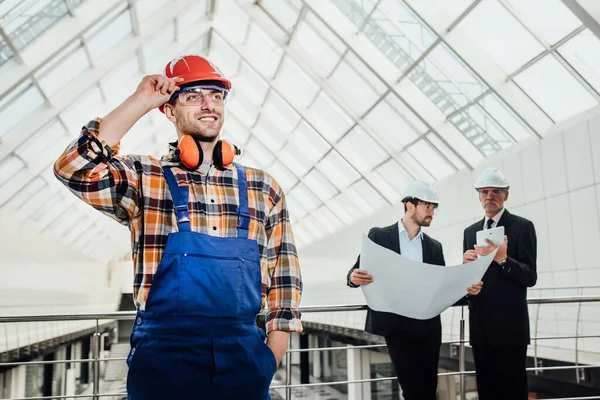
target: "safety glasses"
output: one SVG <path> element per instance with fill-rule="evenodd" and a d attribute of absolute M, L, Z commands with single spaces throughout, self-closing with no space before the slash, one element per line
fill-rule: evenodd
<path fill-rule="evenodd" d="M 172 100 L 176 97 L 178 98 L 181 104 L 186 105 L 195 106 L 204 104 L 207 97 L 209 98 L 214 105 L 221 105 L 225 103 L 229 92 L 228 90 L 218 86 L 208 85 L 201 85 L 197 86 L 185 87 L 173 95 Z"/>

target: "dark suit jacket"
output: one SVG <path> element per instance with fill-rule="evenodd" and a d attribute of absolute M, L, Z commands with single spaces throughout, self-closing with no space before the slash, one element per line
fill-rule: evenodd
<path fill-rule="evenodd" d="M 507 261 L 503 268 L 493 261 L 482 279 L 484 284 L 480 293 L 476 296 L 469 296 L 470 324 L 470 339 L 471 345 L 497 347 L 526 345 L 530 343 L 529 319 L 526 298 L 526 288 L 534 286 L 537 280 L 536 264 L 537 252 L 537 240 L 534 226 L 532 222 L 524 218 L 512 214 L 505 210 L 497 226 L 505 226 L 505 233 L 508 238 Z M 484 218 L 464 230 L 463 252 L 473 248 L 476 243 L 476 232 L 483 229 Z"/>
<path fill-rule="evenodd" d="M 438 316 L 428 320 L 419 320 L 406 317 L 391 313 L 384 312 L 380 312 L 369 309 L 367 314 L 365 330 L 370 333 L 383 336 L 389 335 L 392 331 L 396 334 L 409 338 L 422 337 L 433 335 L 441 339 L 441 324 L 440 317 Z M 368 235 L 370 239 L 376 243 L 397 253 L 400 254 L 399 233 L 398 222 L 393 225 L 381 228 L 377 227 L 370 230 Z M 441 243 L 433 239 L 427 235 L 423 233 L 423 262 L 426 263 L 440 265 L 445 265 L 445 262 Z M 350 275 L 354 269 L 359 268 L 360 262 L 360 255 L 358 259 L 347 275 L 347 284 L 351 287 L 358 287 L 350 283 Z"/>

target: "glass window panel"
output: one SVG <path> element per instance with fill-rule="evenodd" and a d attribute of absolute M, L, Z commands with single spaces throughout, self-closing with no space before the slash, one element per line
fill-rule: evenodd
<path fill-rule="evenodd" d="M 64 122 L 67 127 L 72 132 L 79 132 L 80 128 L 91 119 L 103 114 L 99 110 L 100 105 L 104 102 L 101 92 L 97 86 L 93 86 L 92 88 L 88 89 L 85 93 L 72 103 L 69 107 L 65 108 L 59 116 Z"/>
<path fill-rule="evenodd" d="M 570 10 L 565 4 L 559 0 L 506 0 L 509 5 L 515 10 L 519 18 L 527 26 L 532 30 L 534 34 L 540 35 L 542 39 L 551 45 L 557 42 L 583 24 Z"/>
<path fill-rule="evenodd" d="M 235 116 L 244 126 L 253 126 L 259 115 L 260 105 L 255 103 L 252 99 L 247 96 L 248 92 L 243 90 L 232 91 L 232 95 L 228 98 L 226 107 L 228 112 L 235 115 Z M 227 115 L 225 119 L 227 120 Z"/>
<path fill-rule="evenodd" d="M 333 143 L 349 129 L 355 122 L 338 103 L 322 90 L 309 108 L 315 115 L 311 117 L 310 121 L 326 139 Z"/>
<path fill-rule="evenodd" d="M 592 33 L 589 29 L 586 29 L 563 45 L 558 48 L 558 51 L 581 76 L 593 87 L 600 92 L 600 73 L 597 66 L 600 65 L 600 41 L 597 36 Z"/>
<path fill-rule="evenodd" d="M 359 172 L 364 173 L 370 171 L 377 165 L 390 156 L 377 142 L 374 138 L 368 135 L 361 127 L 357 125 L 336 145 L 336 149 L 348 160 L 350 160 L 352 164 Z"/>
<path fill-rule="evenodd" d="M 373 173 L 369 174 L 368 179 L 385 197 L 390 203 L 394 204 L 401 200 L 401 194 L 412 179 L 408 175 L 403 169 L 401 169 L 397 162 L 393 160 L 389 160 L 377 168 Z"/>
<path fill-rule="evenodd" d="M 421 140 L 408 148 L 407 151 L 437 179 L 442 179 L 452 174 L 455 170 L 429 143 L 424 140 Z"/>
<path fill-rule="evenodd" d="M 424 50 L 430 47 L 437 37 L 422 20 L 411 11 L 403 2 L 395 0 L 383 0 L 379 5 L 378 9 L 373 15 L 373 23 L 377 23 L 384 31 L 387 37 L 387 41 L 392 40 L 396 42 L 402 48 L 402 54 L 392 50 L 385 52 L 389 57 L 404 59 L 406 62 L 405 66 L 409 66 L 421 56 Z M 372 23 L 367 27 L 373 29 Z M 406 69 L 401 67 L 403 71 Z"/>
<path fill-rule="evenodd" d="M 471 100 L 479 96 L 490 88 L 479 79 L 471 69 L 459 59 L 455 53 L 448 48 L 445 44 L 441 43 L 435 47 L 427 58 L 442 70 L 446 76 L 452 81 L 452 87 L 457 87 Z M 458 102 L 463 97 L 459 95 L 460 96 L 454 99 Z"/>
<path fill-rule="evenodd" d="M 337 151 L 333 150 L 317 165 L 317 169 L 324 174 L 326 174 L 333 184 L 340 190 L 345 188 L 360 178 L 360 174 L 345 160 L 340 155 Z"/>
<path fill-rule="evenodd" d="M 408 107 L 398 96 L 393 93 L 391 93 L 385 97 L 385 101 L 409 124 L 412 130 L 419 133 L 424 133 L 429 129 L 418 116 L 408 108 Z"/>
<path fill-rule="evenodd" d="M 293 229 L 295 241 L 296 246 L 299 248 L 303 245 L 308 243 L 312 241 L 312 236 L 310 232 L 299 223 L 294 223 L 293 225 Z"/>
<path fill-rule="evenodd" d="M 295 129 L 300 121 L 301 117 L 288 103 L 287 101 L 275 92 L 271 91 L 265 103 L 261 112 L 269 118 L 281 132 L 290 132 Z"/>
<path fill-rule="evenodd" d="M 314 192 L 310 190 L 307 186 L 302 183 L 300 183 L 292 190 L 291 195 L 297 200 L 303 204 L 306 210 L 310 211 L 318 207 L 322 202 L 315 196 Z"/>
<path fill-rule="evenodd" d="M 41 202 L 39 207 L 36 210 L 29 218 L 30 221 L 36 222 L 40 221 L 43 217 L 47 217 L 51 212 L 53 217 L 56 216 L 56 217 L 68 208 L 70 203 L 64 202 L 62 196 L 56 193 L 55 195 L 45 201 Z M 55 208 L 60 209 L 60 212 L 54 210 Z M 37 195 L 36 198 L 40 198 Z"/>
<path fill-rule="evenodd" d="M 447 15 L 449 18 L 449 24 L 454 21 L 472 4 L 474 0 L 454 0 L 450 1 L 446 0 L 429 0 L 433 7 Z"/>
<path fill-rule="evenodd" d="M 308 206 L 302 202 L 301 198 L 296 195 L 295 190 L 291 190 L 290 192 L 286 194 L 286 199 L 288 206 L 289 211 L 290 209 L 290 217 L 296 220 L 303 218 L 308 212 Z"/>
<path fill-rule="evenodd" d="M 25 163 L 19 158 L 14 156 L 10 156 L 4 159 L 0 164 L 0 187 L 9 180 L 16 174 L 25 167 Z"/>
<path fill-rule="evenodd" d="M 264 143 L 268 144 L 269 149 L 274 152 L 280 150 L 286 142 L 289 136 L 284 130 L 280 129 L 278 125 L 272 121 L 270 117 L 267 117 L 265 113 L 261 113 L 260 117 L 252 131 L 253 135 L 259 138 Z"/>
<path fill-rule="evenodd" d="M 545 57 L 541 60 L 514 78 L 514 80 L 556 123 L 596 106 L 598 103 L 590 93 L 551 55 Z"/>
<path fill-rule="evenodd" d="M 206 18 L 207 0 L 200 1 L 196 1 L 190 6 L 186 12 L 182 14 L 177 17 L 177 28 L 180 36 L 184 32 L 189 32 L 189 29 L 194 29 L 193 25 L 201 20 Z"/>
<path fill-rule="evenodd" d="M 298 27 L 293 37 L 292 44 L 296 44 L 303 48 L 306 55 L 310 57 L 311 63 L 320 67 L 320 75 L 323 77 L 328 76 L 336 65 L 340 58 L 340 54 L 325 40 L 321 34 L 317 32 L 305 21 L 302 21 Z"/>
<path fill-rule="evenodd" d="M 58 119 L 54 119 L 34 134 L 15 150 L 15 154 L 24 160 L 35 160 L 38 156 L 38 155 L 43 153 L 45 149 L 60 142 L 65 142 L 65 147 L 68 140 L 67 132 Z"/>
<path fill-rule="evenodd" d="M 170 0 L 138 0 L 134 3 L 135 11 L 137 14 L 138 19 L 141 23 L 143 21 L 152 15 L 161 7 L 167 4 Z"/>
<path fill-rule="evenodd" d="M 174 23 L 168 23 L 154 35 L 150 39 L 146 41 L 142 47 L 142 53 L 147 66 L 153 65 L 153 60 L 161 57 L 163 53 L 175 40 L 175 27 Z M 164 61 L 161 65 L 164 65 Z"/>
<path fill-rule="evenodd" d="M 365 113 L 377 100 L 379 96 L 370 84 L 358 74 L 358 72 L 349 65 L 346 61 L 342 61 L 332 75 L 330 79 L 336 84 L 336 88 L 343 96 L 349 106 L 355 111 L 361 114 Z"/>
<path fill-rule="evenodd" d="M 314 194 L 323 202 L 338 194 L 339 192 L 329 181 L 329 180 L 318 171 L 313 169 L 303 178 L 302 182 L 308 187 L 310 187 Z"/>
<path fill-rule="evenodd" d="M 319 85 L 307 74 L 289 57 L 285 57 L 282 63 L 276 78 L 277 86 L 281 92 L 295 107 L 302 108 L 308 107 L 313 101 L 320 89 Z"/>
<path fill-rule="evenodd" d="M 251 23 L 247 36 L 245 56 L 247 57 L 247 61 L 254 67 L 264 76 L 268 78 L 272 78 L 279 65 L 284 54 L 282 47 L 269 35 L 259 26 L 255 23 Z"/>
<path fill-rule="evenodd" d="M 305 155 L 305 149 L 298 148 L 291 140 L 278 154 L 279 160 L 290 169 L 294 171 L 296 175 L 301 177 L 309 171 L 313 167 L 314 163 L 309 160 Z"/>
<path fill-rule="evenodd" d="M 237 1 L 227 0 L 222 0 L 217 2 L 219 11 L 216 16 L 220 19 L 225 18 L 227 23 L 231 28 L 235 27 L 235 29 L 226 29 L 222 31 L 230 43 L 237 45 L 243 44 L 247 38 L 248 28 L 251 19 L 247 13 L 239 6 Z M 226 12 L 222 12 L 222 10 L 227 10 Z"/>
<path fill-rule="evenodd" d="M 263 168 L 268 165 L 272 163 L 275 157 L 271 151 L 265 146 L 255 137 L 252 137 L 246 146 L 246 152 L 256 160 L 260 162 L 260 164 Z"/>
<path fill-rule="evenodd" d="M 380 139 L 380 143 L 383 144 L 393 152 L 401 151 L 406 145 L 417 139 L 418 135 L 412 128 L 386 101 L 382 101 L 376 107 L 375 106 L 363 120 L 372 128 L 372 132 Z"/>
<path fill-rule="evenodd" d="M 305 228 L 310 232 L 312 240 L 318 239 L 324 236 L 326 232 L 324 227 L 322 225 L 321 221 L 319 221 L 312 215 L 308 215 L 303 219 L 302 223 Z"/>
<path fill-rule="evenodd" d="M 286 194 L 298 181 L 298 177 L 284 164 L 280 160 L 276 160 L 269 168 L 268 173 L 274 177 L 283 190 Z"/>
<path fill-rule="evenodd" d="M 465 165 L 455 153 L 455 152 L 448 147 L 436 134 L 429 134 L 426 136 L 430 143 L 438 149 L 457 169 L 465 168 Z"/>
<path fill-rule="evenodd" d="M 92 60 L 97 60 L 107 51 L 116 45 L 126 37 L 131 35 L 133 31 L 131 17 L 128 11 L 122 13 L 118 16 L 109 24 L 105 28 L 98 32 L 92 37 L 88 38 L 86 41 Z"/>
<path fill-rule="evenodd" d="M 129 81 L 131 77 L 137 76 L 140 72 L 139 60 L 137 56 L 130 58 L 118 67 L 107 74 L 104 78 L 100 80 L 100 85 L 105 93 L 107 93 L 109 96 L 113 93 L 122 90 L 124 82 Z"/>
<path fill-rule="evenodd" d="M 47 184 L 45 180 L 39 177 L 35 177 L 34 179 L 30 181 L 27 185 L 16 194 L 14 196 L 6 205 L 16 211 L 22 207 L 36 195 L 47 187 Z"/>
<path fill-rule="evenodd" d="M 344 224 L 327 206 L 323 205 L 316 210 L 312 215 L 317 219 L 315 220 L 321 221 L 324 228 L 328 233 L 332 233 L 344 226 Z"/>
<path fill-rule="evenodd" d="M 331 211 L 347 225 L 348 225 L 365 216 L 365 210 L 358 207 L 356 203 L 351 200 L 349 192 L 344 192 L 339 195 L 333 199 L 329 201 L 329 207 Z"/>
<path fill-rule="evenodd" d="M 64 239 L 63 237 L 69 230 L 77 225 L 77 224 L 82 222 L 80 214 L 67 211 L 53 224 L 49 227 L 49 231 L 53 233 L 60 239 Z"/>
<path fill-rule="evenodd" d="M 219 67 L 220 70 L 227 76 L 234 76 L 240 64 L 241 56 L 219 35 L 217 31 L 213 30 L 212 33 L 212 44 L 210 56 L 212 62 Z M 233 90 L 231 94 L 232 95 L 236 92 Z"/>
<path fill-rule="evenodd" d="M 490 94 L 479 101 L 479 103 L 491 117 L 495 119 L 500 126 L 513 138 L 518 141 L 531 137 L 533 133 L 529 127 L 519 118 L 515 112 L 508 108 L 508 106 L 495 94 Z M 504 136 L 499 141 L 504 141 Z"/>
<path fill-rule="evenodd" d="M 265 98 L 269 92 L 269 83 L 260 76 L 252 66 L 245 62 L 242 62 L 234 83 L 234 88 L 231 93 L 234 97 L 238 91 L 244 92 L 244 94 L 256 107 L 260 107 L 265 100 Z"/>
<path fill-rule="evenodd" d="M 452 117 L 451 122 L 463 135 L 481 151 L 487 155 L 493 154 L 510 145 L 513 141 L 499 125 L 486 113 L 477 104 Z"/>
<path fill-rule="evenodd" d="M 509 12 L 509 11 L 496 0 L 490 0 L 479 3 L 456 28 L 465 31 L 479 47 L 490 55 L 506 73 L 510 74 L 542 52 L 544 48 Z"/>
<path fill-rule="evenodd" d="M 362 79 L 360 83 L 362 86 L 362 80 L 364 80 L 370 88 L 375 90 L 379 95 L 381 95 L 388 90 L 388 86 L 374 73 L 368 68 L 364 61 L 357 56 L 354 52 L 350 52 L 345 56 L 344 60 Z M 361 90 L 361 85 L 356 89 Z"/>
<path fill-rule="evenodd" d="M 353 184 L 347 191 L 347 193 L 350 198 L 360 209 L 364 210 L 367 215 L 372 213 L 384 207 L 389 204 L 370 184 L 363 179 Z"/>
<path fill-rule="evenodd" d="M 288 31 L 290 31 L 296 23 L 300 9 L 293 4 L 292 2 L 279 0 L 261 0 L 257 5 L 265 11 Z"/>
<path fill-rule="evenodd" d="M 358 27 L 362 26 L 364 22 L 371 12 L 375 5 L 374 1 L 370 0 L 363 1 L 347 0 L 331 0 L 340 10 L 345 15 Z"/>
<path fill-rule="evenodd" d="M 432 53 L 421 62 L 408 76 L 411 81 L 433 102 L 435 106 L 447 115 L 455 111 L 468 103 L 469 99 L 465 91 L 469 90 L 473 97 L 479 95 L 481 90 L 485 89 L 461 64 L 453 63 L 449 61 L 454 57 L 449 53 L 442 50 L 436 53 Z M 450 63 L 447 67 L 455 76 L 449 78 L 440 67 L 446 63 Z M 454 78 L 463 80 L 459 82 L 455 81 Z"/>
<path fill-rule="evenodd" d="M 332 147 L 309 125 L 304 121 L 302 121 L 294 133 L 291 142 L 300 150 L 300 154 L 310 162 L 314 164 L 320 160 Z"/>
<path fill-rule="evenodd" d="M 62 57 L 60 62 L 55 64 L 52 68 L 39 76 L 38 81 L 40 87 L 47 96 L 51 96 L 60 90 L 64 90 L 67 83 L 71 81 L 81 73 L 91 67 L 90 62 L 84 50 L 79 41 L 73 46 L 69 46 L 71 51 Z"/>
<path fill-rule="evenodd" d="M 247 142 L 250 135 L 250 128 L 243 125 L 241 121 L 230 113 L 226 116 L 223 127 L 223 137 L 230 140 L 234 143 L 239 146 L 243 146 Z"/>
<path fill-rule="evenodd" d="M 41 106 L 45 104 L 44 98 L 39 90 L 29 81 L 23 85 L 19 87 L 15 93 L 8 96 L 0 103 L 0 121 L 3 121 L 0 125 L 0 139 L 13 128 L 26 116 L 36 110 Z"/>
<path fill-rule="evenodd" d="M 332 47 L 334 52 L 340 55 L 346 51 L 347 47 L 342 40 L 340 40 L 334 31 L 331 27 L 325 24 L 312 12 L 308 11 L 305 16 L 304 19 L 312 29 L 316 31 L 319 37 L 323 38 L 328 44 L 328 45 Z"/>
<path fill-rule="evenodd" d="M 395 161 L 405 169 L 413 179 L 422 180 L 429 182 L 434 182 L 435 180 L 431 174 L 409 153 L 407 151 L 403 151 L 395 156 Z"/>

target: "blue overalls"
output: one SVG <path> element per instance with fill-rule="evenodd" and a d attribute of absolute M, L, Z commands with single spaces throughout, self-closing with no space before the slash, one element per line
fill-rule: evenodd
<path fill-rule="evenodd" d="M 269 386 L 276 369 L 275 357 L 264 341 L 265 333 L 254 324 L 261 307 L 262 284 L 258 243 L 248 238 L 249 216 L 246 175 L 244 167 L 236 164 L 239 192 L 238 233 L 236 238 L 220 238 L 190 231 L 188 203 L 189 186 L 179 186 L 173 172 L 167 167 L 162 168 L 175 205 L 179 231 L 169 234 L 163 257 L 153 280 L 144 311 L 138 311 L 131 334 L 131 350 L 127 361 L 129 368 L 127 382 L 128 400 L 227 399 L 261 400 L 270 399 Z"/>

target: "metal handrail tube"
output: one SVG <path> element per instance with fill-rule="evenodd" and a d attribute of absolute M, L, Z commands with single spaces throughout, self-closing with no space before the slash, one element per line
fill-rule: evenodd
<path fill-rule="evenodd" d="M 68 363 L 66 362 L 74 363 L 93 362 L 95 359 L 70 359 L 72 360 L 60 359 L 62 360 L 40 361 L 14 362 L 0 362 L 0 367 L 10 367 L 24 365 L 36 365 L 53 364 Z M 347 350 L 347 347 L 324 347 L 322 348 L 292 349 L 287 350 L 290 353 L 314 352 L 325 351 L 330 351 Z M 575 336 L 550 336 L 548 337 L 532 337 L 531 340 L 546 340 L 569 339 L 575 339 Z M 386 347 L 386 344 L 373 344 L 371 345 L 360 345 L 351 347 L 354 349 L 369 349 Z M 122 361 L 127 359 L 127 357 L 112 357 L 107 358 L 100 358 L 100 361 Z M 596 335 L 581 335 L 577 337 L 578 339 L 594 338 L 600 339 L 600 334 Z M 468 343 L 468 340 L 458 341 L 445 341 L 441 344 L 455 344 Z"/>
<path fill-rule="evenodd" d="M 79 363 L 92 362 L 95 360 L 93 359 L 72 359 L 68 360 L 66 359 L 43 361 L 35 361 L 13 362 L 6 362 L 0 363 L 0 367 L 11 367 L 25 365 L 43 365 L 50 364 L 73 363 Z M 116 357 L 112 358 L 101 358 L 98 360 L 107 362 L 110 361 L 123 361 L 127 359 L 127 357 Z"/>
<path fill-rule="evenodd" d="M 69 320 L 125 320 L 132 319 L 136 316 L 136 311 L 122 311 L 118 312 L 98 313 L 62 314 L 45 314 L 20 316 L 16 315 L 12 315 L 0 316 L 0 323 L 17 322 L 26 322 L 47 321 L 51 322 Z M 598 296 L 572 296 L 540 297 L 527 299 L 528 304 L 556 304 L 567 303 L 590 302 L 600 302 L 600 295 Z M 358 311 L 367 310 L 367 304 L 352 304 L 348 305 L 309 306 L 298 307 L 301 313 L 312 312 L 328 312 L 351 311 Z"/>
<path fill-rule="evenodd" d="M 394 375 L 393 377 L 373 378 L 364 379 L 349 381 L 341 381 L 321 382 L 305 384 L 281 385 L 277 385 L 271 386 L 271 389 L 295 388 L 304 387 L 309 387 L 335 385 L 361 383 L 386 381 L 398 379 Z M 584 368 L 584 366 L 565 366 L 563 367 L 549 367 L 527 368 L 527 371 L 540 370 L 542 371 L 547 370 L 559 370 L 563 369 L 566 370 L 580 368 Z M 438 373 L 438 376 L 454 376 L 463 374 L 466 375 L 474 375 L 475 371 L 471 371 Z M 585 368 L 600 368 L 600 364 L 585 366 Z"/>
<path fill-rule="evenodd" d="M 88 394 L 81 394 L 79 395 L 54 395 L 50 396 L 32 397 L 15 398 L 5 399 L 0 399 L 1 400 L 44 400 L 67 399 L 88 398 L 92 395 Z M 96 397 L 116 397 L 127 396 L 127 393 L 108 393 L 106 394 L 100 394 Z"/>

